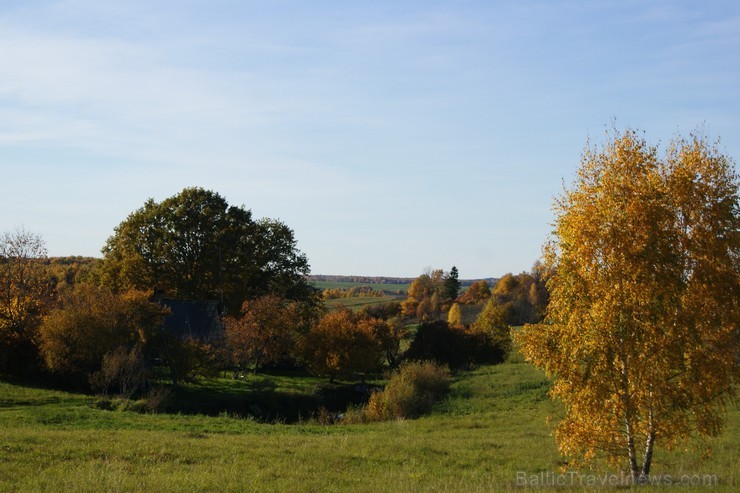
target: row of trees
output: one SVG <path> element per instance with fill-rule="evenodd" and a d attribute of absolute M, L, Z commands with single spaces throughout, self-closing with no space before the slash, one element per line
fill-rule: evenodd
<path fill-rule="evenodd" d="M 386 296 L 385 291 L 377 290 L 370 286 L 356 286 L 351 288 L 327 288 L 322 292 L 322 296 L 325 300 L 358 297 L 382 297 Z"/>
<path fill-rule="evenodd" d="M 460 295 L 461 284 L 458 279 L 458 271 L 454 266 L 449 273 L 439 270 L 433 270 L 418 277 L 410 285 L 408 298 L 402 303 L 402 314 L 407 317 L 414 317 L 421 321 L 426 321 L 442 319 L 445 313 L 450 313 L 449 317 L 457 317 L 461 309 L 459 305 L 482 306 L 489 303 L 498 307 L 506 324 L 513 326 L 539 322 L 543 319 L 549 298 L 546 283 L 549 271 L 542 263 L 536 262 L 530 273 L 513 274 L 509 273 L 500 278 L 492 288 L 484 278 L 474 282 Z"/>
<path fill-rule="evenodd" d="M 239 317 L 226 318 L 226 335 L 234 363 L 244 369 L 252 368 L 256 371 L 262 366 L 280 364 L 303 365 L 312 373 L 330 378 L 372 374 L 385 367 L 395 368 L 403 358 L 418 360 L 433 360 L 454 368 L 469 367 L 484 363 L 502 362 L 511 349 L 510 327 L 505 321 L 502 309 L 490 302 L 472 325 L 434 321 L 423 322 L 413 334 L 393 310 L 382 310 L 387 316 L 379 315 L 371 309 L 355 312 L 345 308 L 331 311 L 317 317 L 317 312 L 301 313 L 298 304 L 273 296 L 266 296 L 256 300 L 245 302 Z M 408 350 L 402 353 L 402 340 L 411 338 Z"/>
<path fill-rule="evenodd" d="M 401 316 L 415 304 L 414 314 L 425 313 L 423 306 L 432 303 L 434 312 L 455 301 L 460 291 L 457 269 L 431 272 L 414 281 L 408 302 L 377 305 L 357 313 L 346 310 L 323 313 L 319 292 L 306 283 L 308 268 L 305 256 L 296 250 L 292 231 L 276 220 L 252 221 L 250 212 L 241 207 L 231 207 L 216 193 L 199 189 L 185 189 L 182 193 L 158 203 L 151 200 L 121 223 L 105 246 L 103 261 L 74 273 L 74 263 L 50 273 L 42 238 L 24 231 L 3 236 L 1 318 L 2 370 L 26 375 L 30 366 L 66 377 L 68 381 L 89 382 L 107 390 L 125 387 L 132 390 L 132 374 L 144 378 L 151 362 L 160 361 L 168 367 L 174 383 L 196 371 L 204 372 L 232 367 L 259 369 L 273 365 L 301 366 L 316 374 L 332 378 L 373 373 L 383 366 L 395 367 L 401 359 L 401 341 L 408 335 Z M 483 352 L 493 344 L 505 353 L 509 348 L 489 331 L 446 325 L 443 331 L 428 327 L 418 330 L 409 354 L 417 359 L 428 357 L 455 366 L 472 365 L 485 359 L 468 353 Z M 167 299 L 218 300 L 222 306 L 226 330 L 223 338 L 208 342 L 182 340 L 162 329 L 167 312 L 162 302 Z M 460 357 L 439 356 L 453 347 Z M 432 316 L 421 316 L 422 321 L 432 321 Z"/>
<path fill-rule="evenodd" d="M 305 365 L 317 373 L 333 376 L 377 368 L 378 353 L 393 367 L 399 359 L 399 342 L 404 334 L 402 321 L 394 317 L 412 314 L 428 322 L 457 299 L 461 287 L 455 266 L 448 273 L 433 271 L 414 281 L 405 304 L 384 304 L 369 308 L 359 316 L 344 311 L 321 318 L 319 293 L 305 282 L 308 266 L 304 255 L 297 251 L 291 230 L 275 220 L 252 221 L 248 210 L 230 206 L 216 193 L 199 189 L 189 189 L 160 203 L 150 200 L 121 223 L 107 243 L 102 262 L 81 266 L 74 262 L 61 266 L 42 260 L 46 254 L 41 237 L 23 231 L 3 236 L 3 276 L 2 331 L 2 371 L 23 374 L 43 368 L 74 378 L 96 374 L 107 356 L 122 349 L 139 357 L 140 364 L 149 359 L 167 363 L 174 381 L 202 364 L 193 361 L 218 361 L 217 366 L 259 367 L 287 362 Z M 159 303 L 165 298 L 194 299 L 218 299 L 227 315 L 228 339 L 218 347 L 200 348 L 194 343 L 188 344 L 160 332 L 165 314 Z M 366 353 L 366 365 L 359 354 L 350 354 L 357 346 Z M 364 336 L 366 345 L 351 339 Z M 334 337 L 343 332 L 353 337 Z"/>
<path fill-rule="evenodd" d="M 489 303 L 473 325 L 467 326 L 439 321 L 422 323 L 412 335 L 398 317 L 384 319 L 345 309 L 329 311 L 309 310 L 299 303 L 272 294 L 246 301 L 238 315 L 226 317 L 224 337 L 206 342 L 180 339 L 161 330 L 167 310 L 151 300 L 151 293 L 132 290 L 118 294 L 105 287 L 82 285 L 65 295 L 39 326 L 37 340 L 40 354 L 46 366 L 52 373 L 103 391 L 130 393 L 144 389 L 153 360 L 162 361 L 173 375 L 173 381 L 200 375 L 212 375 L 222 370 L 231 369 L 257 371 L 276 366 L 304 367 L 312 374 L 329 378 L 364 378 L 388 368 L 395 368 L 403 359 L 435 361 L 453 368 L 467 368 L 481 364 L 502 362 L 511 348 L 509 329 L 498 306 Z M 404 339 L 410 339 L 408 350 L 404 354 L 402 346 Z"/>
<path fill-rule="evenodd" d="M 320 306 L 320 293 L 305 280 L 309 270 L 306 257 L 297 249 L 293 231 L 280 221 L 269 219 L 253 220 L 249 209 L 229 205 L 219 194 L 199 188 L 189 188 L 161 202 L 148 201 L 119 225 L 103 249 L 104 257 L 101 262 L 63 265 L 45 260 L 46 250 L 41 236 L 21 230 L 0 236 L 0 372 L 26 376 L 46 370 L 68 375 L 89 374 L 99 370 L 104 356 L 118 348 L 168 362 L 173 376 L 189 365 L 177 361 L 189 359 L 186 345 L 156 332 L 162 330 L 162 301 L 169 298 L 191 300 L 217 300 L 225 313 L 237 313 L 244 301 L 274 295 L 298 304 L 307 312 Z"/>

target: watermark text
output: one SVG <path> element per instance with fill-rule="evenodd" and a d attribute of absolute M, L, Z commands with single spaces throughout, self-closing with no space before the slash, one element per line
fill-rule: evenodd
<path fill-rule="evenodd" d="M 652 475 L 645 477 L 634 477 L 629 474 L 622 473 L 618 474 L 589 474 L 572 471 L 563 473 L 548 472 L 530 473 L 523 471 L 517 471 L 515 486 L 525 488 L 578 487 L 627 487 L 642 484 L 659 486 L 698 487 L 716 487 L 719 482 L 717 475 L 712 474 Z"/>

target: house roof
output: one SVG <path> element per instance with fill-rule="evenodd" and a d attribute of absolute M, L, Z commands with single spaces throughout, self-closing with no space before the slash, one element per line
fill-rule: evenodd
<path fill-rule="evenodd" d="M 193 339 L 205 342 L 221 337 L 224 331 L 218 301 L 184 300 L 177 300 L 163 299 L 162 304 L 170 309 L 171 314 L 166 317 L 164 323 L 165 330 L 171 334 L 183 339 Z"/>

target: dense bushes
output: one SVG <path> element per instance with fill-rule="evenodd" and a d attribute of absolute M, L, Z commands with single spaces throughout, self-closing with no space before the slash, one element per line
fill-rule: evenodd
<path fill-rule="evenodd" d="M 492 293 L 493 300 L 502 308 L 506 322 L 511 325 L 522 325 L 528 323 L 536 323 L 542 320 L 549 298 L 545 283 L 549 273 L 539 264 L 535 264 L 531 274 L 523 273 L 517 275 L 509 274 L 504 275 L 493 288 Z"/>
<path fill-rule="evenodd" d="M 46 317 L 39 330 L 40 350 L 46 364 L 51 371 L 72 381 L 85 382 L 103 369 L 104 362 L 108 360 L 109 368 L 95 378 L 98 383 L 115 380 L 113 367 L 122 368 L 125 353 L 129 353 L 133 347 L 140 352 L 153 349 L 166 312 L 162 307 L 149 301 L 149 293 L 133 291 L 118 295 L 109 290 L 88 285 L 82 285 L 66 295 L 58 307 Z"/>
<path fill-rule="evenodd" d="M 444 367 L 432 362 L 427 361 L 423 362 L 408 362 L 402 365 L 398 371 L 394 373 L 384 390 L 372 394 L 368 403 L 362 412 L 362 416 L 365 421 L 378 421 L 409 418 L 415 418 L 427 411 L 448 392 L 450 383 L 449 371 Z"/>
<path fill-rule="evenodd" d="M 505 336 L 499 337 L 492 332 L 475 325 L 470 329 L 450 327 L 448 323 L 443 321 L 420 323 L 415 337 L 405 355 L 406 360 L 431 360 L 454 369 L 465 369 L 482 364 L 493 363 L 500 363 L 506 358 L 511 346 L 508 330 Z"/>
<path fill-rule="evenodd" d="M 449 367 L 454 370 L 465 369 L 488 363 L 500 363 L 505 359 L 511 342 L 500 341 L 493 337 L 487 332 L 476 328 L 468 329 L 454 328 L 449 326 L 446 321 L 422 323 L 417 330 L 416 335 L 405 355 L 405 359 L 415 361 L 430 360 Z"/>
<path fill-rule="evenodd" d="M 164 316 L 164 310 L 157 305 L 149 302 L 149 294 L 141 292 L 130 292 L 123 295 L 117 295 L 106 289 L 81 284 L 74 292 L 68 294 L 57 309 L 53 310 L 45 319 L 39 330 L 41 352 L 48 367 L 53 371 L 70 375 L 89 375 L 101 368 L 103 356 L 121 346 L 132 346 L 152 340 L 161 326 Z"/>
<path fill-rule="evenodd" d="M 149 376 L 140 348 L 136 347 L 128 351 L 124 346 L 120 346 L 113 351 L 103 356 L 100 370 L 92 375 L 90 379 L 91 385 L 94 389 L 105 394 L 112 392 L 116 393 L 125 398 L 130 398 L 140 391 L 144 390 Z"/>
<path fill-rule="evenodd" d="M 463 330 L 450 328 L 446 321 L 420 323 L 414 338 L 405 354 L 406 360 L 431 360 L 440 364 L 444 364 L 454 369 L 466 366 L 470 358 L 467 338 Z"/>
<path fill-rule="evenodd" d="M 310 371 L 317 375 L 329 377 L 331 382 L 336 376 L 351 376 L 356 373 L 364 375 L 376 371 L 380 366 L 382 354 L 382 344 L 376 336 L 374 324 L 371 319 L 361 318 L 350 310 L 344 309 L 331 312 L 324 316 L 306 335 L 303 342 L 304 357 Z"/>
<path fill-rule="evenodd" d="M 363 307 L 359 310 L 360 315 L 371 318 L 375 318 L 385 320 L 400 316 L 402 310 L 401 303 L 396 301 L 391 302 L 367 305 Z"/>
<path fill-rule="evenodd" d="M 377 290 L 370 286 L 356 286 L 351 288 L 328 288 L 323 291 L 322 295 L 325 300 L 358 297 L 383 297 L 386 295 L 384 291 Z"/>

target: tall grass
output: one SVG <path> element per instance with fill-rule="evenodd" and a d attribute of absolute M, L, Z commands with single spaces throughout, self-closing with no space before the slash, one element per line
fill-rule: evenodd
<path fill-rule="evenodd" d="M 410 362 L 403 364 L 399 370 L 393 374 L 384 390 L 373 393 L 364 411 L 365 418 L 369 421 L 378 421 L 407 418 L 414 418 L 426 412 L 447 393 L 450 385 L 449 370 L 433 362 L 427 361 L 423 362 Z"/>

